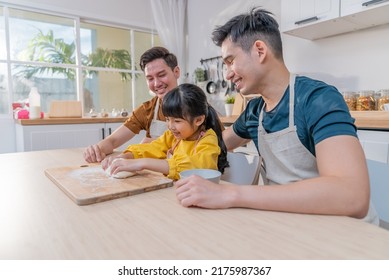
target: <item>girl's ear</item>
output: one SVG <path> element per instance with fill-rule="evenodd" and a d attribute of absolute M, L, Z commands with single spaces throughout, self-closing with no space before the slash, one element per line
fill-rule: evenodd
<path fill-rule="evenodd" d="M 198 127 L 202 125 L 205 121 L 205 115 L 200 115 L 202 116 L 197 116 L 194 120 L 194 125 Z"/>

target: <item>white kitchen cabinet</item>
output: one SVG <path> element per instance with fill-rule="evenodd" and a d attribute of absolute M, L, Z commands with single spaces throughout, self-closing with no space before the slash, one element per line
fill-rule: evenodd
<path fill-rule="evenodd" d="M 378 214 L 380 219 L 380 226 L 389 229 L 389 210 L 388 206 L 389 190 L 389 147 L 389 131 L 362 130 L 358 130 L 358 136 L 363 148 L 367 161 L 370 181 L 371 193 L 371 199 Z"/>
<path fill-rule="evenodd" d="M 389 165 L 379 162 L 371 160 L 367 160 L 370 181 L 371 193 L 371 199 L 379 216 L 380 222 L 380 226 L 389 229 L 389 209 L 388 205 L 389 197 Z"/>
<path fill-rule="evenodd" d="M 389 23 L 389 0 L 341 0 L 341 16 L 348 21 L 354 23 L 358 29 L 368 28 L 369 27 Z"/>
<path fill-rule="evenodd" d="M 358 130 L 358 136 L 364 151 L 366 159 L 375 161 L 387 164 L 389 163 L 388 159 L 389 151 L 389 132 L 384 131 L 364 130 Z"/>
<path fill-rule="evenodd" d="M 332 28 L 336 21 L 340 15 L 340 0 L 283 0 L 281 3 L 281 31 L 285 33 L 299 37 L 310 39 L 316 39 L 320 36 L 324 36 L 333 32 Z"/>
<path fill-rule="evenodd" d="M 313 40 L 332 36 L 378 25 L 389 23 L 389 0 L 373 0 L 369 1 L 353 0 L 281 0 L 281 31 L 287 34 L 306 39 Z"/>
<path fill-rule="evenodd" d="M 139 134 L 135 135 L 132 139 L 128 141 L 121 146 L 117 148 L 118 151 L 122 151 L 126 149 L 130 144 L 137 144 L 141 142 L 146 136 L 146 132 L 142 130 Z M 105 123 L 104 134 L 104 138 L 113 133 L 116 129 L 120 127 L 123 123 L 122 122 L 120 123 Z"/>
<path fill-rule="evenodd" d="M 16 146 L 17 152 L 31 151 L 68 148 L 85 147 L 98 142 L 112 133 L 116 129 L 123 123 L 94 123 L 92 124 L 69 124 L 47 125 L 26 125 L 16 124 Z M 129 144 L 138 143 L 144 138 L 145 133 L 141 133 L 117 149 L 120 150 L 124 150 Z"/>
<path fill-rule="evenodd" d="M 282 31 L 288 31 L 325 21 L 338 18 L 340 16 L 339 5 L 340 0 L 290 0 L 286 1 L 282 1 L 281 15 L 282 21 Z"/>

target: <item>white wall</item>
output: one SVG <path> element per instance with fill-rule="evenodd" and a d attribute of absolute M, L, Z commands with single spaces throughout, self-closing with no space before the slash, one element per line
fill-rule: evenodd
<path fill-rule="evenodd" d="M 286 63 L 291 71 L 298 72 L 318 73 L 316 76 L 324 80 L 337 86 L 340 91 L 347 90 L 359 90 L 368 89 L 377 90 L 385 88 L 389 88 L 389 24 L 371 28 L 314 41 L 310 41 L 293 37 L 288 35 L 283 35 L 284 47 L 284 55 Z"/>
<path fill-rule="evenodd" d="M 221 55 L 220 54 L 220 48 L 214 45 L 211 39 L 212 32 L 216 25 L 222 25 L 227 21 L 234 16 L 247 11 L 256 6 L 260 6 L 274 13 L 278 19 L 280 12 L 280 5 L 279 0 L 247 0 L 243 1 L 229 0 L 188 0 L 188 32 L 189 36 L 188 45 L 188 52 L 190 55 L 188 59 L 188 68 L 190 77 L 196 67 L 200 66 L 200 59 L 204 59 Z"/>
<path fill-rule="evenodd" d="M 189 75 L 189 81 L 192 81 L 192 77 L 194 69 L 201 66 L 200 60 L 212 57 L 220 56 L 220 48 L 214 45 L 211 39 L 212 32 L 217 25 L 222 25 L 227 21 L 234 16 L 247 11 L 254 7 L 261 6 L 274 13 L 277 19 L 280 13 L 280 2 L 272 0 L 247 0 L 243 1 L 229 0 L 188 0 L 188 53 L 190 54 L 188 58 L 187 68 Z M 224 102 L 225 96 L 225 89 L 215 94 L 208 95 L 208 101 L 220 114 L 225 114 Z"/>
<path fill-rule="evenodd" d="M 22 5 L 25 7 L 31 7 L 39 9 L 80 16 L 86 19 L 98 19 L 108 22 L 119 23 L 125 25 L 129 25 L 143 29 L 154 29 L 152 21 L 150 0 L 110 0 L 106 1 L 100 0 L 87 1 L 75 0 L 10 0 L 1 2 L 17 5 Z"/>
<path fill-rule="evenodd" d="M 389 24 L 323 39 L 311 41 L 283 34 L 284 60 L 290 71 L 309 75 L 335 85 L 340 90 L 357 90 L 370 89 L 374 90 L 389 88 Z M 224 0 L 189 0 L 188 10 L 189 14 L 188 24 L 189 44 L 188 70 L 191 75 L 196 67 L 200 66 L 200 59 L 219 55 L 220 51 L 211 41 L 211 33 L 215 26 L 224 23 L 233 16 L 249 10 L 253 5 L 260 6 L 274 13 L 276 18 L 280 23 L 281 5 L 281 0 L 256 0 L 246 1 Z"/>

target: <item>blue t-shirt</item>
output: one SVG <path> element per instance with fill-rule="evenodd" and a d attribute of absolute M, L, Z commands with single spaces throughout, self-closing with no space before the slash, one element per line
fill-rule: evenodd
<path fill-rule="evenodd" d="M 321 81 L 314 80 L 310 78 L 302 76 L 297 76 L 295 83 L 295 91 L 294 120 L 298 136 L 303 145 L 315 156 L 315 145 L 327 138 L 339 135 L 349 135 L 357 137 L 357 130 L 348 108 L 341 94 L 336 88 Z M 245 110 L 233 125 L 234 132 L 239 136 L 246 139 L 252 139 L 258 150 L 258 123 L 259 115 L 264 103 L 261 97 L 249 101 Z M 275 108 L 269 112 L 264 111 L 262 124 L 264 128 L 269 134 L 289 127 L 289 86 L 282 98 Z"/>

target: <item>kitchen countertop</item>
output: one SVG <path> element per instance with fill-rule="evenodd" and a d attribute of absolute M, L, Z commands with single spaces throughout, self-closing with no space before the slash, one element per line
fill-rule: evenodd
<path fill-rule="evenodd" d="M 127 117 L 83 117 L 81 118 L 53 118 L 31 119 L 19 119 L 15 120 L 16 123 L 22 125 L 48 125 L 69 124 L 79 124 L 102 123 L 112 123 L 123 122 L 129 118 Z"/>
<path fill-rule="evenodd" d="M 389 111 L 376 111 L 366 112 L 356 111 L 352 111 L 350 112 L 353 118 L 355 118 L 355 123 L 358 129 L 378 129 L 389 130 Z"/>
<path fill-rule="evenodd" d="M 21 119 L 15 120 L 16 123 L 22 125 L 45 125 L 68 124 L 78 124 L 101 123 L 114 123 L 123 122 L 128 118 L 118 117 L 104 117 L 106 118 L 98 117 L 94 118 L 90 117 L 85 117 L 81 118 L 55 118 L 33 119 Z M 359 129 L 370 129 L 389 130 L 389 112 L 385 111 L 373 111 L 369 112 L 351 111 L 351 115 L 356 119 L 355 123 Z M 238 117 L 238 115 L 228 116 L 230 117 L 223 116 L 219 119 L 227 126 L 232 124 Z"/>
<path fill-rule="evenodd" d="M 1 222 L 0 259 L 79 259 L 142 259 L 146 260 L 169 259 L 243 259 L 337 259 L 389 259 L 389 231 L 353 218 L 336 216 L 297 214 L 236 208 L 221 210 L 211 210 L 192 207 L 187 209 L 178 204 L 173 187 L 79 207 L 44 174 L 44 170 L 48 168 L 67 166 L 78 166 L 85 164 L 81 149 L 52 150 L 18 153 L 0 154 L 0 170 L 2 170 L 2 183 L 0 188 Z"/>
<path fill-rule="evenodd" d="M 389 111 L 373 111 L 369 112 L 355 111 L 351 111 L 352 118 L 355 118 L 355 123 L 358 129 L 372 129 L 385 130 L 389 130 Z M 226 125 L 231 125 L 239 116 L 235 115 L 227 117 L 221 117 L 221 121 Z"/>

